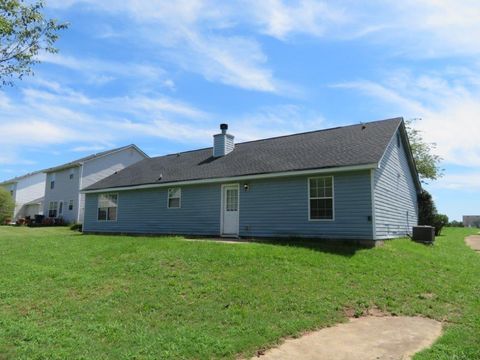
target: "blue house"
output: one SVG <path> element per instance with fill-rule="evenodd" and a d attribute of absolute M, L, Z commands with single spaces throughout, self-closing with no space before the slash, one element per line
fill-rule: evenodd
<path fill-rule="evenodd" d="M 221 124 L 221 132 L 213 136 L 213 147 L 146 159 L 132 165 L 84 189 L 86 195 L 84 229 L 86 233 L 187 234 L 192 235 L 246 237 L 302 237 L 336 239 L 369 242 L 399 237 L 410 233 L 418 218 L 417 194 L 422 190 L 412 155 L 403 118 L 379 121 L 235 144 L 233 135 L 228 133 L 226 124 Z"/>

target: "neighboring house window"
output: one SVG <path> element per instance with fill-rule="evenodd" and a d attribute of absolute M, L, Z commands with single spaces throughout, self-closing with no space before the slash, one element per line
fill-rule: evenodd
<path fill-rule="evenodd" d="M 55 173 L 51 173 L 53 174 L 50 174 L 50 189 L 54 189 L 55 185 Z"/>
<path fill-rule="evenodd" d="M 309 178 L 309 220 L 333 220 L 334 216 L 333 203 L 333 176 L 328 176 L 326 177 Z"/>
<path fill-rule="evenodd" d="M 53 218 L 57 217 L 58 204 L 59 203 L 55 201 L 51 201 L 49 204 L 49 206 L 48 217 Z"/>
<path fill-rule="evenodd" d="M 59 216 L 63 214 L 63 201 L 60 201 L 58 207 L 58 212 Z"/>
<path fill-rule="evenodd" d="M 168 208 L 180 208 L 181 206 L 181 188 L 172 188 L 168 189 Z"/>
<path fill-rule="evenodd" d="M 73 210 L 73 200 L 70 200 L 68 205 L 68 209 L 69 211 Z"/>
<path fill-rule="evenodd" d="M 116 221 L 117 219 L 118 195 L 119 194 L 101 194 L 98 198 L 98 214 L 97 219 L 100 221 Z"/>

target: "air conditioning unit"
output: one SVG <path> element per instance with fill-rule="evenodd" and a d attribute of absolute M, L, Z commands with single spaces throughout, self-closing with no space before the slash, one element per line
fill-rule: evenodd
<path fill-rule="evenodd" d="M 414 226 L 413 229 L 413 234 L 412 238 L 414 241 L 423 243 L 428 244 L 432 244 L 435 240 L 435 228 L 431 226 Z"/>

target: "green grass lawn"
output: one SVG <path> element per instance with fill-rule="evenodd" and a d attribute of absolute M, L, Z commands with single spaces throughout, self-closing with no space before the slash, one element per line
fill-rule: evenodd
<path fill-rule="evenodd" d="M 371 306 L 399 315 L 421 315 L 444 321 L 444 334 L 432 348 L 416 355 L 415 359 L 480 359 L 480 256 L 464 246 L 463 238 L 473 232 L 466 229 L 449 229 L 430 247 L 414 243 L 406 239 L 391 241 L 381 248 L 354 251 L 265 244 L 231 244 L 186 241 L 181 238 L 166 238 L 82 235 L 63 228 L 22 228 L 0 227 L 0 358 L 51 359 L 160 359 L 189 359 L 234 358 L 253 355 L 256 350 L 272 346 L 284 337 L 346 321 L 345 308 L 360 314 Z"/>

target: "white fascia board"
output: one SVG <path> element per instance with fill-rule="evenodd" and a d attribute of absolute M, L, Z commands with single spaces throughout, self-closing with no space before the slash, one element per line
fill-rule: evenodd
<path fill-rule="evenodd" d="M 242 181 L 262 179 L 286 177 L 307 175 L 311 175 L 342 172 L 357 171 L 374 169 L 378 167 L 378 163 L 372 163 L 370 164 L 360 165 L 329 168 L 315 169 L 296 171 L 281 172 L 264 174 L 248 175 L 229 177 L 205 179 L 182 181 L 172 182 L 157 184 L 150 184 L 131 186 L 118 187 L 89 190 L 83 190 L 82 193 L 101 193 L 113 191 L 121 191 L 141 189 L 160 188 L 165 187 L 178 186 L 202 184 L 215 183 L 224 183 L 236 181 Z"/>

